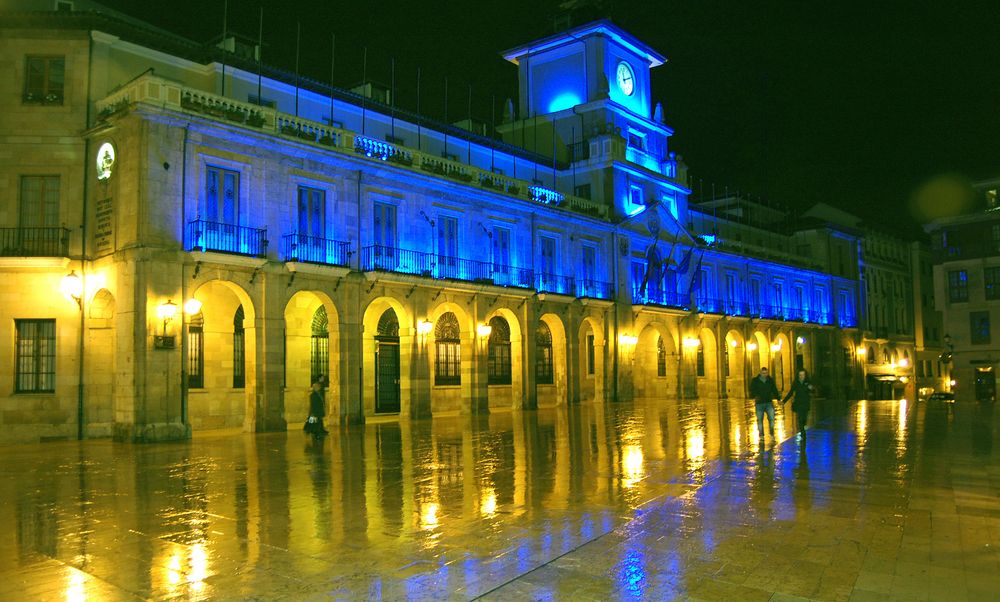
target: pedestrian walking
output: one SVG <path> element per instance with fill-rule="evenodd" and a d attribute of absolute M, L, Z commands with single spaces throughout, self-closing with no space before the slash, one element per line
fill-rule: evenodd
<path fill-rule="evenodd" d="M 763 423 L 764 415 L 767 415 L 769 422 L 771 439 L 775 441 L 775 410 L 773 400 L 780 399 L 781 395 L 774 382 L 768 373 L 768 368 L 762 367 L 758 376 L 751 381 L 750 390 L 750 396 L 754 399 L 757 425 L 760 439 L 764 440 L 764 428 Z"/>
<path fill-rule="evenodd" d="M 316 437 L 321 437 L 328 432 L 325 428 L 323 422 L 323 418 L 325 415 L 325 404 L 321 380 L 317 379 L 311 386 L 309 401 L 309 414 L 304 426 L 304 431 Z"/>
<path fill-rule="evenodd" d="M 814 388 L 809 380 L 807 371 L 803 369 L 798 371 L 797 378 L 793 382 L 789 391 L 781 402 L 786 404 L 788 400 L 794 397 L 792 404 L 792 409 L 795 413 L 797 422 L 799 429 L 799 433 L 804 433 L 807 420 L 811 404 L 811 396 Z"/>

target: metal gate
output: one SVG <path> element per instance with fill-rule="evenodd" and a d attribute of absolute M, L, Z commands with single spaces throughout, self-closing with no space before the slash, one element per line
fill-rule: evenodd
<path fill-rule="evenodd" d="M 376 343 L 375 372 L 375 413 L 398 413 L 400 409 L 400 398 L 399 377 L 400 373 L 399 356 L 399 345 L 398 338 L 389 341 L 387 336 L 385 339 L 379 338 Z"/>

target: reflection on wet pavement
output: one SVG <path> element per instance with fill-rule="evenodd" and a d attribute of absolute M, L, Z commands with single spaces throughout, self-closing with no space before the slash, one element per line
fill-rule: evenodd
<path fill-rule="evenodd" d="M 410 422 L 384 421 L 332 432 L 325 440 L 313 441 L 300 432 L 256 435 L 228 433 L 201 434 L 189 443 L 139 446 L 97 441 L 3 447 L 0 481 L 4 512 L 0 514 L 0 600 L 251 599 L 666 599 L 769 599 L 774 595 L 820 599 L 994 599 L 1000 589 L 1000 469 L 992 446 L 999 419 L 991 406 L 918 404 L 899 401 L 827 402 L 818 406 L 815 427 L 778 445 L 757 440 L 752 404 L 733 401 L 648 401 L 602 407 L 589 406 Z M 778 440 L 798 429 L 793 418 L 778 411 Z"/>

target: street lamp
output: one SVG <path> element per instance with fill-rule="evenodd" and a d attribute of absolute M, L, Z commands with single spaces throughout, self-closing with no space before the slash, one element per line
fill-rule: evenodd
<path fill-rule="evenodd" d="M 952 362 L 954 350 L 954 346 L 952 338 L 949 334 L 945 334 L 943 338 L 943 342 L 948 347 L 948 351 L 942 353 L 939 357 L 939 361 L 943 363 L 948 363 Z"/>
<path fill-rule="evenodd" d="M 82 305 L 83 285 L 82 280 L 72 269 L 71 272 L 62 278 L 60 285 L 61 292 L 67 299 L 71 299 L 75 301 L 80 309 L 82 309 Z"/>
<path fill-rule="evenodd" d="M 154 347 L 157 349 L 173 349 L 176 345 L 174 336 L 167 336 L 167 326 L 177 314 L 177 305 L 170 300 L 166 302 L 160 304 L 157 308 L 157 313 L 158 317 L 163 323 L 163 335 L 154 337 Z"/>

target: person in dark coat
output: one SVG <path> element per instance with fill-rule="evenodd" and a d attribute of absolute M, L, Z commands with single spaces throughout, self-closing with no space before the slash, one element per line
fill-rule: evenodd
<path fill-rule="evenodd" d="M 304 426 L 304 431 L 311 434 L 315 437 L 319 437 L 324 435 L 328 432 L 323 425 L 323 418 L 325 415 L 325 400 L 324 400 L 322 383 L 318 380 L 312 384 L 309 401 L 309 415 Z"/>
<path fill-rule="evenodd" d="M 759 376 L 751 380 L 750 387 L 750 396 L 754 399 L 757 425 L 760 439 L 764 440 L 764 431 L 763 420 L 765 413 L 769 421 L 771 438 L 775 441 L 775 411 L 773 400 L 782 397 L 773 380 L 768 373 L 768 368 L 762 366 Z"/>
<path fill-rule="evenodd" d="M 799 370 L 798 374 L 789 391 L 781 402 L 785 403 L 794 396 L 792 408 L 796 415 L 796 419 L 800 433 L 804 433 L 807 420 L 811 404 L 811 396 L 814 388 L 808 378 L 808 373 L 804 370 Z"/>

